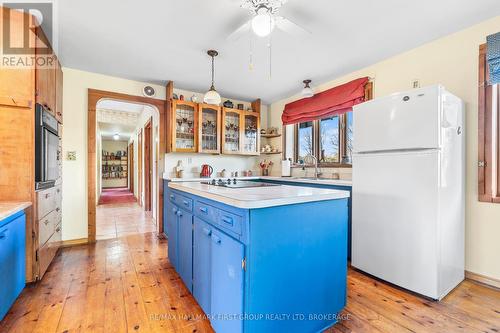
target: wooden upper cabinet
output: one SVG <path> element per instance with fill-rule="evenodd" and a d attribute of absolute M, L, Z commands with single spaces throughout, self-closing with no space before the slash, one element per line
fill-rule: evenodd
<path fill-rule="evenodd" d="M 173 99 L 172 104 L 171 121 L 172 125 L 171 129 L 171 152 L 198 152 L 198 124 L 199 120 L 198 115 L 198 104 L 186 101 L 174 100 Z"/>
<path fill-rule="evenodd" d="M 0 83 L 8 82 L 10 84 L 0 84 L 0 105 L 31 108 L 34 104 L 34 95 L 35 75 L 33 67 L 17 66 L 19 67 L 10 67 L 0 66 Z M 0 34 L 0 44 L 6 52 L 7 41 L 11 47 L 19 48 L 29 45 L 24 45 L 24 33 L 28 27 L 34 26 L 34 21 L 33 16 L 3 7 L 0 7 L 2 18 L 2 22 L 9 20 L 9 25 L 11 29 L 10 37 L 9 41 L 3 40 L 3 34 Z M 34 47 L 36 38 L 33 33 L 28 32 L 28 42 L 30 47 Z"/>
<path fill-rule="evenodd" d="M 201 153 L 206 153 L 219 154 L 221 150 L 220 142 L 221 134 L 221 108 L 217 106 L 205 104 L 198 104 L 198 111 L 199 122 L 198 129 L 198 151 Z"/>
<path fill-rule="evenodd" d="M 255 112 L 247 111 L 243 114 L 242 143 L 242 153 L 246 155 L 260 155 L 260 114 Z"/>
<path fill-rule="evenodd" d="M 56 101 L 55 116 L 57 120 L 61 123 L 63 123 L 63 74 L 62 69 L 60 63 L 56 60 L 56 93 Z"/>
<path fill-rule="evenodd" d="M 48 46 L 42 41 L 46 40 L 45 35 L 41 28 L 37 28 L 36 50 L 37 56 L 45 59 L 43 62 L 44 66 L 37 66 L 35 71 L 36 81 L 36 85 L 35 94 L 37 103 L 43 105 L 51 113 L 55 116 L 56 114 L 56 66 L 57 60 L 49 44 Z M 42 60 L 38 60 L 41 64 Z"/>
<path fill-rule="evenodd" d="M 241 130 L 243 122 L 243 115 L 244 111 L 235 109 L 227 108 L 223 107 L 222 118 L 222 154 L 240 154 L 242 150 Z"/>

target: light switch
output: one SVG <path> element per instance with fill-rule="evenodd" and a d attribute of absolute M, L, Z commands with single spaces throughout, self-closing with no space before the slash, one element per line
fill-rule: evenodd
<path fill-rule="evenodd" d="M 67 157 L 66 159 L 70 161 L 75 161 L 76 159 L 76 151 L 67 151 Z"/>

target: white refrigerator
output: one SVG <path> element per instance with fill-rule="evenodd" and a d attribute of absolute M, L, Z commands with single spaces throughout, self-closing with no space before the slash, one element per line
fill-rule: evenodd
<path fill-rule="evenodd" d="M 352 209 L 352 266 L 367 273 L 396 285 L 431 298 L 440 300 L 464 279 L 464 188 L 465 180 L 464 119 L 463 102 L 439 84 L 368 101 L 354 107 L 353 116 L 354 127 Z"/>

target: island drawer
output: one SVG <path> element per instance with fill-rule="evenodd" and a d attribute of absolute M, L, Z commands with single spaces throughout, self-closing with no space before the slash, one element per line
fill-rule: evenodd
<path fill-rule="evenodd" d="M 217 218 L 216 222 L 218 226 L 225 230 L 238 235 L 242 235 L 242 227 L 243 217 L 223 210 L 218 210 Z"/>
<path fill-rule="evenodd" d="M 177 205 L 179 207 L 187 211 L 191 212 L 193 207 L 193 200 L 189 198 L 172 191 L 170 191 L 169 196 L 169 200 L 173 203 Z"/>
<path fill-rule="evenodd" d="M 218 212 L 217 208 L 203 202 L 196 200 L 194 204 L 194 212 L 195 216 L 199 217 L 204 220 L 213 223 L 217 223 Z"/>

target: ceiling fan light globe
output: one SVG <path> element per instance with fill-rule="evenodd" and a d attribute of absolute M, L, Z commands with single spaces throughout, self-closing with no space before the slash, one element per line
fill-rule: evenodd
<path fill-rule="evenodd" d="M 221 101 L 221 97 L 219 93 L 214 89 L 211 89 L 205 94 L 204 99 L 204 103 L 212 105 L 220 105 Z"/>
<path fill-rule="evenodd" d="M 252 29 L 255 34 L 260 37 L 265 37 L 269 35 L 274 29 L 275 25 L 275 20 L 272 14 L 267 11 L 259 11 L 255 17 L 253 18 L 251 23 Z"/>
<path fill-rule="evenodd" d="M 313 90 L 309 87 L 306 87 L 302 89 L 301 95 L 305 98 L 309 98 L 314 96 L 314 94 Z"/>
<path fill-rule="evenodd" d="M 114 134 L 113 137 L 114 140 L 116 141 L 120 139 L 120 138 L 119 134 Z"/>

